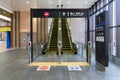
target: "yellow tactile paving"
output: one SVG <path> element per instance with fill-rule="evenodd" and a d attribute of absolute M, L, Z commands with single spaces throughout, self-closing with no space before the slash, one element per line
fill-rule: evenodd
<path fill-rule="evenodd" d="M 90 65 L 86 62 L 60 62 L 62 63 L 56 62 L 34 62 L 29 65 L 30 66 L 79 66 L 77 65 L 82 66 L 88 66 Z"/>

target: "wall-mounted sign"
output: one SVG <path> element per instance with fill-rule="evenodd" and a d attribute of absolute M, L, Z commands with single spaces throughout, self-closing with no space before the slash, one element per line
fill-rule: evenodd
<path fill-rule="evenodd" d="M 2 32 L 11 31 L 11 27 L 0 27 L 0 32 Z"/>
<path fill-rule="evenodd" d="M 31 16 L 34 17 L 48 18 L 53 18 L 60 17 L 58 18 L 62 17 L 69 18 L 73 17 L 74 18 L 87 17 L 87 9 L 31 9 Z"/>

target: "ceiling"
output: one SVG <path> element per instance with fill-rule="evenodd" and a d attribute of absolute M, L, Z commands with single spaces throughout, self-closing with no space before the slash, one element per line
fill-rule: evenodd
<path fill-rule="evenodd" d="M 7 8 L 11 8 L 12 10 L 23 11 L 29 11 L 31 7 L 32 8 L 56 8 L 58 4 L 59 5 L 63 4 L 63 7 L 66 8 L 88 8 L 92 6 L 97 0 L 0 0 L 0 5 L 2 5 L 6 7 Z"/>

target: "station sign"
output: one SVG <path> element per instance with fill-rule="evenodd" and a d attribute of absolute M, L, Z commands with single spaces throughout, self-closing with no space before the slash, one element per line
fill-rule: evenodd
<path fill-rule="evenodd" d="M 31 16 L 35 18 L 39 17 L 42 18 L 64 18 L 62 17 L 69 18 L 74 18 L 87 17 L 87 11 L 89 10 L 85 9 L 31 9 Z"/>
<path fill-rule="evenodd" d="M 2 32 L 11 31 L 11 27 L 0 27 L 0 32 Z"/>

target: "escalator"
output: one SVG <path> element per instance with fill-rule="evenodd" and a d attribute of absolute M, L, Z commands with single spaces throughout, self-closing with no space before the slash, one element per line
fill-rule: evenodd
<path fill-rule="evenodd" d="M 61 38 L 62 42 L 62 54 L 68 54 L 66 53 L 73 54 L 77 54 L 77 47 L 76 46 L 72 41 L 71 35 L 68 23 L 66 18 L 61 18 L 61 25 L 60 27 L 59 25 L 59 21 L 60 19 L 56 18 L 52 21 L 52 22 L 50 30 L 48 43 L 45 44 L 42 52 L 44 54 L 53 54 L 58 53 L 58 45 L 57 47 L 58 43 L 58 36 L 62 35 L 61 36 L 62 40 Z M 58 28 L 61 27 L 61 34 L 58 35 Z"/>
<path fill-rule="evenodd" d="M 61 20 L 61 24 L 62 36 L 62 52 L 63 54 L 67 53 L 72 54 L 77 54 L 77 49 L 76 45 L 72 42 L 71 34 L 68 23 L 66 18 L 62 18 Z"/>
<path fill-rule="evenodd" d="M 43 54 L 48 54 L 57 53 L 58 47 L 57 48 L 58 36 L 58 18 L 53 19 L 53 22 L 52 22 L 50 30 L 48 43 L 44 46 L 43 50 Z"/>

